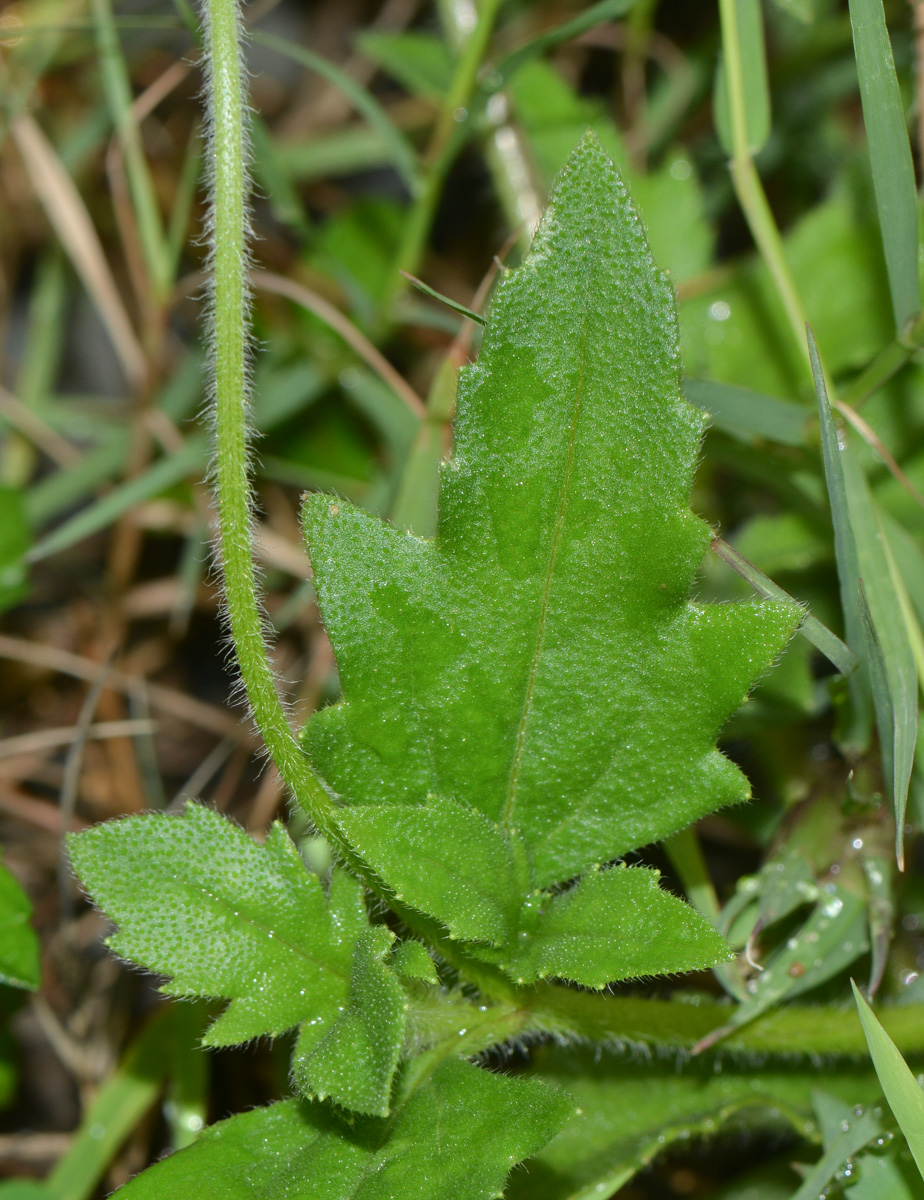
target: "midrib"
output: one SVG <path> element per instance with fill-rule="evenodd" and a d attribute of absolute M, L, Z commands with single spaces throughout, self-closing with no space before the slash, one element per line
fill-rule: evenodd
<path fill-rule="evenodd" d="M 518 729 L 516 744 L 502 821 L 502 828 L 508 829 L 515 808 L 519 778 L 525 750 L 527 727 L 533 704 L 538 666 L 544 643 L 552 578 L 563 529 L 573 470 L 576 433 L 583 395 L 588 315 L 585 308 L 581 337 L 579 360 L 579 372 L 575 394 L 564 475 L 542 594 L 541 606 L 535 645 L 530 666 L 521 718 Z"/>

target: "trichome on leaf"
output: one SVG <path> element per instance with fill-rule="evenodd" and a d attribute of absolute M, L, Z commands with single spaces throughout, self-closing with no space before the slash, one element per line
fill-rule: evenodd
<path fill-rule="evenodd" d="M 313 764 L 343 805 L 337 820 L 346 839 L 395 896 L 439 921 L 522 984 L 551 974 L 599 988 L 612 979 L 711 966 L 726 953 L 711 927 L 639 869 L 596 869 L 749 794 L 745 778 L 714 746 L 720 726 L 787 641 L 802 615 L 794 606 L 774 602 L 700 606 L 690 601 L 691 585 L 713 534 L 689 509 L 690 488 L 705 417 L 681 396 L 676 306 L 670 282 L 651 260 L 644 231 L 624 186 L 593 135 L 586 136 L 563 171 L 524 265 L 499 284 L 478 363 L 461 374 L 454 454 L 441 470 L 438 533 L 432 542 L 406 534 L 339 500 L 310 495 L 304 504 L 304 523 L 321 609 L 337 657 L 344 699 L 310 719 L 302 741 Z M 581 875 L 582 881 L 562 895 L 549 892 Z"/>
<path fill-rule="evenodd" d="M 403 532 L 338 499 L 314 495 L 304 503 L 304 522 L 321 608 L 336 653 L 344 696 L 306 724 L 303 747 L 329 789 L 344 859 L 324 889 L 277 826 L 261 848 L 219 815 L 192 804 L 183 815 L 136 816 L 70 838 L 74 863 L 96 902 L 117 921 L 116 950 L 168 978 L 165 991 L 232 1001 L 206 1035 L 210 1044 L 228 1044 L 297 1027 L 293 1083 L 313 1104 L 291 1102 L 231 1120 L 126 1189 L 136 1200 L 199 1178 L 214 1156 L 226 1173 L 256 1138 L 266 1159 L 248 1168 L 245 1196 L 303 1195 L 292 1175 L 311 1179 L 312 1197 L 495 1196 L 511 1164 L 538 1149 L 567 1118 L 572 1105 L 555 1090 L 491 1076 L 460 1061 L 459 991 L 440 991 L 424 948 L 368 920 L 361 885 L 369 886 L 469 983 L 500 982 L 503 996 L 550 975 L 600 989 L 613 980 L 712 966 L 730 955 L 726 943 L 703 917 L 659 886 L 657 871 L 617 863 L 628 853 L 748 794 L 747 781 L 714 744 L 722 723 L 786 643 L 803 615 L 796 605 L 772 602 L 700 606 L 690 592 L 713 533 L 689 508 L 691 482 L 705 418 L 681 397 L 675 300 L 669 280 L 653 263 L 641 223 L 617 172 L 590 135 L 568 161 L 525 263 L 498 286 L 478 363 L 462 372 L 454 452 L 440 474 L 438 534 L 428 541 Z M 447 1011 L 450 1035 L 414 1028 L 414 1001 Z M 345 1124 L 330 1101 L 358 1117 Z M 431 1129 L 434 1104 L 447 1119 Z"/>

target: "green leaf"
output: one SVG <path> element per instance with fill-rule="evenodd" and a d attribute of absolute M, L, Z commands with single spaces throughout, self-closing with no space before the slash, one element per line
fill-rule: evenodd
<path fill-rule="evenodd" d="M 859 1177 L 856 1183 L 844 1191 L 848 1200 L 924 1200 L 924 1182 L 904 1147 L 887 1153 L 875 1152 L 861 1154 L 854 1159 L 856 1170 Z"/>
<path fill-rule="evenodd" d="M 642 868 L 621 867 L 591 871 L 573 888 L 554 898 L 539 892 L 527 898 L 519 917 L 520 934 L 511 951 L 492 952 L 480 948 L 474 951 L 479 957 L 498 964 L 522 985 L 549 977 L 559 977 L 602 990 L 610 980 L 696 969 L 704 960 L 716 963 L 733 957 L 722 939 L 690 906 L 658 887 L 659 872 Z M 658 930 L 652 942 L 652 929 Z"/>
<path fill-rule="evenodd" d="M 0 982 L 32 990 L 38 989 L 41 981 L 38 938 L 29 922 L 32 914 L 32 905 L 24 889 L 6 867 L 0 864 Z"/>
<path fill-rule="evenodd" d="M 518 880 L 513 850 L 499 826 L 477 811 L 447 800 L 435 799 L 422 806 L 355 806 L 341 814 L 340 825 L 355 848 L 395 890 L 398 898 L 440 919 L 457 937 L 500 945 L 510 943 L 514 936 L 516 917 L 522 893 L 529 886 L 528 877 Z M 466 849 L 460 856 L 460 842 Z"/>
<path fill-rule="evenodd" d="M 786 642 L 802 616 L 796 605 L 769 602 L 698 607 L 688 600 L 696 571 L 713 535 L 686 507 L 705 418 L 681 397 L 675 307 L 670 283 L 652 264 L 635 210 L 595 137 L 586 138 L 563 173 L 525 265 L 498 286 L 479 362 L 461 374 L 454 455 L 441 474 L 438 534 L 433 542 L 407 535 L 342 502 L 309 495 L 304 505 L 304 525 L 321 609 L 337 656 L 344 700 L 312 717 L 302 734 L 306 751 L 342 804 L 342 828 L 363 858 L 404 901 L 438 918 L 459 938 L 493 943 L 515 978 L 566 965 L 569 978 L 599 986 L 602 959 L 588 963 L 586 978 L 566 956 L 535 957 L 520 944 L 561 938 L 585 936 L 585 900 L 617 923 L 615 889 L 642 883 L 603 876 L 570 899 L 548 905 L 534 896 L 748 796 L 746 779 L 714 747 L 719 727 Z M 642 949 L 613 946 L 605 957 L 610 979 L 666 970 L 658 938 L 690 937 L 684 969 L 724 958 L 721 941 L 702 917 L 660 901 L 649 885 L 633 931 Z"/>
<path fill-rule="evenodd" d="M 743 74 L 744 106 L 748 149 L 753 156 L 761 150 L 769 138 L 771 126 L 770 98 L 768 85 L 762 13 L 760 0 L 735 0 L 737 15 L 737 28 Z M 723 149 L 730 157 L 734 152 L 731 111 L 727 75 L 724 63 L 720 58 L 714 93 L 716 129 Z"/>
<path fill-rule="evenodd" d="M 850 0 L 849 6 L 864 118 L 866 127 L 879 220 L 897 332 L 901 336 L 921 310 L 918 256 L 917 190 L 902 98 L 898 82 L 882 0 Z"/>
<path fill-rule="evenodd" d="M 392 969 L 403 978 L 415 979 L 434 984 L 439 982 L 433 961 L 424 945 L 414 940 L 406 940 L 399 943 L 394 949 L 391 960 Z"/>
<path fill-rule="evenodd" d="M 816 907 L 805 922 L 769 960 L 756 978 L 749 982 L 747 997 L 739 1004 L 728 1022 L 702 1039 L 696 1047 L 697 1052 L 707 1049 L 782 1001 L 801 995 L 838 974 L 869 949 L 867 916 L 864 896 L 837 885 L 828 885 Z"/>
<path fill-rule="evenodd" d="M 382 961 L 395 937 L 381 926 L 366 931 L 356 946 L 350 981 L 350 1000 L 329 1027 L 315 1018 L 302 1024 L 293 1059 L 293 1074 L 300 1091 L 323 1099 L 330 1094 L 351 1110 L 377 1116 L 388 1115 L 392 1079 L 398 1064 L 408 1007 L 407 997 L 394 973 Z"/>
<path fill-rule="evenodd" d="M 237 1116 L 211 1127 L 191 1146 L 143 1173 L 116 1193 L 120 1200 L 162 1200 L 166 1197 L 193 1195 L 199 1200 L 352 1200 L 485 1200 L 500 1195 L 511 1166 L 542 1147 L 573 1111 L 573 1103 L 541 1083 L 510 1080 L 452 1059 L 442 1065 L 420 1087 L 408 1089 L 392 1120 L 360 1119 L 347 1123 L 322 1106 L 291 1100 Z"/>
<path fill-rule="evenodd" d="M 877 243 L 878 229 L 873 204 L 854 174 L 845 173 L 833 186 L 828 196 L 788 230 L 784 239 L 785 255 L 818 341 L 827 369 L 834 374 L 865 366 L 894 334 L 888 299 L 888 282 Z M 805 384 L 804 358 L 796 344 L 769 271 L 761 258 L 751 258 L 705 293 L 692 296 L 681 304 L 685 372 L 690 376 L 717 379 L 768 395 L 790 398 L 801 394 Z"/>
<path fill-rule="evenodd" d="M 315 1067 L 303 1069 L 299 1079 L 348 1106 L 368 1104 L 373 1112 L 387 1110 L 388 1087 L 403 1037 L 403 1020 L 398 1018 L 397 981 L 384 982 L 369 932 L 358 884 L 336 871 L 327 899 L 317 877 L 307 871 L 283 826 L 275 823 L 262 847 L 219 813 L 191 803 L 182 815 L 150 814 L 107 823 L 67 839 L 73 865 L 95 901 L 119 927 L 110 944 L 117 953 L 169 979 L 163 990 L 173 995 L 227 999 L 231 1002 L 206 1032 L 204 1043 L 215 1046 L 239 1044 L 263 1035 L 278 1035 L 300 1024 L 299 1060 L 316 1047 Z"/>
<path fill-rule="evenodd" d="M 643 1071 L 632 1058 L 583 1050 L 546 1047 L 538 1052 L 530 1074 L 566 1091 L 576 1099 L 580 1110 L 528 1166 L 528 1173 L 514 1175 L 507 1192 L 511 1200 L 593 1200 L 610 1196 L 650 1163 L 676 1143 L 719 1135 L 731 1125 L 736 1133 L 757 1128 L 772 1131 L 775 1136 L 790 1130 L 801 1138 L 811 1134 L 811 1092 L 818 1075 L 811 1067 L 774 1064 L 759 1071 L 740 1069 L 726 1060 L 720 1073 L 711 1062 L 648 1061 Z M 838 1065 L 826 1073 L 826 1086 L 851 1103 L 875 1086 L 871 1071 Z"/>
<path fill-rule="evenodd" d="M 924 1178 L 924 1092 L 894 1044 L 852 980 L 853 991 L 870 1054 L 885 1096 L 904 1135 L 920 1172 Z"/>

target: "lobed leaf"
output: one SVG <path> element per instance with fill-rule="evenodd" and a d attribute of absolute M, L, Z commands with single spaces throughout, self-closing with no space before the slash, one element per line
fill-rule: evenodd
<path fill-rule="evenodd" d="M 94 900 L 119 926 L 110 943 L 117 953 L 169 978 L 163 990 L 175 996 L 201 996 L 231 1001 L 204 1035 L 208 1046 L 232 1045 L 301 1026 L 295 1075 L 309 1092 L 323 1092 L 346 1106 L 377 1114 L 387 1111 L 390 1084 L 403 1038 L 405 1002 L 396 978 L 378 961 L 387 948 L 374 940 L 384 934 L 369 929 L 357 882 L 336 871 L 327 898 L 317 877 L 307 870 L 283 827 L 275 823 L 262 847 L 223 816 L 197 804 L 189 804 L 182 815 L 149 814 L 107 823 L 68 838 L 72 863 Z"/>
<path fill-rule="evenodd" d="M 569 978 L 600 987 L 603 964 L 613 979 L 667 969 L 657 941 L 669 904 L 632 879 L 633 930 L 642 952 L 615 940 L 622 914 L 596 890 L 615 888 L 617 876 L 574 893 L 597 902 L 616 945 L 581 969 L 577 954 L 528 957 L 525 973 L 518 968 L 522 935 L 547 945 L 584 934 L 588 911 L 574 898 L 526 910 L 526 898 L 617 858 L 749 793 L 745 778 L 714 746 L 721 725 L 788 640 L 802 616 L 796 605 L 774 602 L 697 606 L 688 597 L 712 532 L 687 507 L 705 417 L 681 397 L 675 303 L 669 281 L 652 263 L 642 227 L 621 180 L 594 137 L 588 136 L 563 172 L 525 265 L 500 283 L 478 363 L 461 374 L 454 456 L 441 472 L 438 532 L 434 541 L 409 536 L 341 501 L 309 495 L 302 512 L 319 601 L 338 661 L 344 699 L 312 717 L 302 734 L 305 750 L 340 800 L 342 829 L 364 859 L 404 901 L 440 919 L 456 937 L 497 947 L 515 979 L 567 966 Z M 713 965 L 725 952 L 709 924 L 690 911 L 681 922 L 691 941 L 683 967 Z"/>
<path fill-rule="evenodd" d="M 573 1104 L 551 1088 L 532 1081 L 514 1081 L 452 1059 L 442 1065 L 421 1086 L 408 1088 L 406 1098 L 391 1120 L 361 1119 L 348 1123 L 320 1105 L 291 1100 L 231 1118 L 208 1129 L 196 1143 L 140 1175 L 117 1193 L 119 1200 L 162 1200 L 167 1196 L 195 1195 L 198 1200 L 375 1200 L 483 1200 L 500 1195 L 510 1167 L 544 1145 L 573 1111 Z"/>

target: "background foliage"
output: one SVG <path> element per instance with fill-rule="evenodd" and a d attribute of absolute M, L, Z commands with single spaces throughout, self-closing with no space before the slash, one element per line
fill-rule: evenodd
<path fill-rule="evenodd" d="M 912 771 L 924 611 L 922 391 L 917 237 L 914 13 L 903 2 L 885 5 L 898 79 L 890 76 L 878 0 L 724 0 L 721 6 L 662 3 L 349 3 L 251 5 L 255 229 L 259 542 L 278 663 L 300 721 L 339 692 L 296 521 L 303 489 L 333 491 L 405 528 L 432 533 L 434 466 L 447 444 L 454 366 L 477 353 L 478 327 L 405 282 L 403 268 L 460 305 L 482 309 L 498 256 L 517 263 L 555 175 L 588 125 L 623 169 L 678 294 L 686 395 L 712 414 L 692 503 L 730 545 L 856 647 L 868 635 L 872 685 L 846 684 L 802 636 L 724 731 L 723 748 L 749 775 L 756 798 L 638 855 L 722 929 L 742 958 L 711 974 L 620 988 L 605 1020 L 574 991 L 571 1028 L 596 1029 L 602 1054 L 511 1042 L 488 1065 L 560 1083 L 593 1119 L 557 1139 L 509 1183 L 510 1196 L 815 1196 L 838 1187 L 854 1198 L 920 1195 L 921 1186 L 874 1076 L 850 1001 L 849 974 L 879 993 L 882 1020 L 910 1059 L 924 1050 L 919 826 L 924 818 L 924 778 Z M 229 704 L 216 588 L 207 568 L 209 511 L 198 300 L 203 271 L 199 25 L 184 1 L 111 6 L 108 0 L 20 0 L 0 13 L 3 111 L 0 238 L 4 309 L 0 468 L 0 599 L 4 607 L 0 792 L 0 976 L 1 1167 L 8 1196 L 102 1196 L 167 1149 L 190 1145 L 205 1124 L 288 1094 L 288 1045 L 199 1052 L 209 1006 L 163 1003 L 147 979 L 121 969 L 100 947 L 106 923 L 83 902 L 62 856 L 62 834 L 107 817 L 173 807 L 192 794 L 229 813 L 260 841 L 285 805 L 274 769 L 261 770 L 250 728 Z M 750 594 L 721 547 L 701 568 L 699 597 L 721 601 Z M 811 321 L 838 423 L 819 423 L 802 319 Z M 688 1063 L 685 1052 L 716 1038 L 706 1001 L 725 992 L 739 999 L 729 1038 Z M 307 860 L 324 870 L 326 850 L 292 816 L 289 829 Z M 870 694 L 883 754 L 863 740 Z M 858 576 L 874 633 L 864 630 Z"/>

